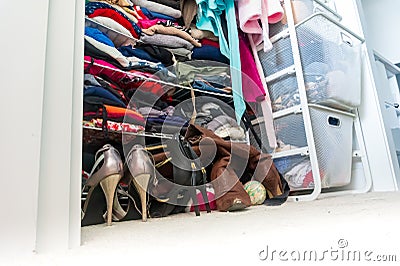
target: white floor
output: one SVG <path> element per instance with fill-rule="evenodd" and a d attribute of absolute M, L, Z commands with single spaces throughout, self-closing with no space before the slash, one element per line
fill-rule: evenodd
<path fill-rule="evenodd" d="M 300 254 L 306 254 L 304 265 L 309 264 L 308 259 L 309 253 L 314 252 L 322 262 L 336 265 L 344 263 L 340 252 L 356 251 L 361 254 L 361 261 L 370 259 L 367 265 L 375 265 L 376 255 L 396 255 L 397 262 L 386 263 L 376 262 L 376 265 L 400 265 L 400 193 L 370 193 L 360 195 L 354 195 L 326 198 L 311 202 L 288 202 L 278 207 L 255 206 L 241 212 L 223 213 L 215 211 L 210 214 L 202 213 L 200 217 L 195 217 L 193 213 L 180 214 L 160 219 L 149 219 L 147 223 L 136 221 L 116 223 L 110 227 L 100 225 L 82 228 L 82 246 L 62 253 L 40 254 L 3 261 L 0 257 L 0 265 L 137 265 L 141 262 L 150 265 L 216 265 L 216 262 L 221 262 L 225 265 L 269 265 L 277 263 L 283 265 L 304 264 L 292 261 Z M 276 250 L 272 259 L 272 250 Z M 268 259 L 266 256 L 268 247 Z"/>

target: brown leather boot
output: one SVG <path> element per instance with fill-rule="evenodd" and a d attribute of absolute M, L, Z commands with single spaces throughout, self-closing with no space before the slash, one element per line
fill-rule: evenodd
<path fill-rule="evenodd" d="M 261 153 L 254 147 L 246 144 L 238 143 L 233 143 L 222 139 L 216 135 L 211 131 L 196 125 L 190 125 L 186 134 L 186 137 L 193 146 L 197 146 L 194 150 L 199 154 L 201 153 L 207 156 L 214 155 L 214 162 L 211 173 L 211 177 L 212 183 L 216 192 L 217 202 L 217 206 L 218 210 L 227 210 L 236 198 L 242 201 L 245 206 L 250 206 L 250 199 L 239 180 L 238 174 L 241 175 L 245 173 L 249 173 L 253 174 L 253 180 L 257 180 L 263 184 L 267 191 L 269 198 L 273 198 L 282 195 L 283 189 L 279 173 L 273 163 L 271 155 L 267 154 Z M 213 148 L 217 150 L 212 153 Z"/>
<path fill-rule="evenodd" d="M 228 142 L 215 135 L 213 132 L 201 127 L 191 125 L 188 130 L 187 137 L 191 143 L 194 151 L 199 155 L 203 165 L 211 161 L 213 162 L 210 175 L 211 183 L 214 187 L 216 200 L 217 209 L 220 211 L 231 211 L 243 209 L 251 205 L 250 197 L 244 189 L 235 171 L 242 167 L 243 171 L 246 168 L 247 162 L 242 160 L 240 163 L 240 158 L 232 159 L 230 146 L 230 142 L 227 146 Z M 214 156 L 214 158 L 210 158 L 210 156 Z"/>

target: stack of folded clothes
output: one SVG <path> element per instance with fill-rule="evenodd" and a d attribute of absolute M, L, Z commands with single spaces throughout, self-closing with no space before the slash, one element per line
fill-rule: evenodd
<path fill-rule="evenodd" d="M 212 8 L 208 2 L 191 0 L 86 0 L 85 14 L 93 23 L 87 23 L 85 30 L 85 73 L 92 75 L 96 79 L 102 79 L 103 84 L 99 87 L 111 88 L 123 99 L 110 103 L 110 99 L 100 100 L 107 94 L 96 95 L 97 103 L 104 103 L 138 112 L 138 108 L 152 108 L 161 113 L 164 109 L 191 97 L 189 93 L 178 95 L 173 83 L 192 87 L 198 96 L 200 92 L 220 98 L 227 102 L 223 95 L 238 96 L 234 89 L 236 83 L 231 77 L 241 75 L 243 96 L 247 102 L 257 102 L 264 99 L 265 92 L 255 65 L 246 35 L 239 32 L 238 43 L 242 65 L 246 66 L 240 74 L 232 72 L 231 60 L 227 57 L 225 44 L 229 38 L 229 23 L 237 23 L 227 17 L 228 10 L 222 9 L 218 12 Z M 183 127 L 187 125 L 188 117 L 177 118 L 180 114 L 171 115 L 145 116 L 146 122 L 152 125 L 152 131 L 160 124 Z M 221 31 L 207 30 L 204 19 L 204 7 L 213 11 Z M 85 98 L 92 97 L 94 88 L 89 89 Z M 102 119 L 100 112 L 96 111 L 97 117 Z M 234 101 L 230 100 L 229 104 L 233 105 Z M 169 86 L 162 82 L 168 82 Z"/>

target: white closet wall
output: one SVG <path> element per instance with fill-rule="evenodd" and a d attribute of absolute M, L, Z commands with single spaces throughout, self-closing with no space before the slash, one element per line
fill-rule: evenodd
<path fill-rule="evenodd" d="M 34 251 L 64 250 L 70 247 L 79 245 L 80 241 L 81 120 L 82 114 L 83 51 L 84 1 L 37 0 L 33 1 L 23 0 L 17 3 L 10 1 L 0 1 L 0 29 L 2 36 L 0 47 L 2 51 L 0 69 L 2 95 L 0 99 L 0 111 L 1 133 L 0 142 L 1 152 L 0 175 L 1 179 L 0 194 L 1 213 L 0 218 L 0 257 L 15 256 L 23 256 Z"/>
<path fill-rule="evenodd" d="M 41 137 L 42 127 L 42 108 L 44 81 L 48 8 L 48 0 L 39 0 L 35 1 L 23 1 L 16 4 L 12 1 L 0 1 L 0 30 L 2 37 L 0 44 L 0 50 L 2 51 L 0 69 L 1 82 L 0 113 L 1 132 L 0 143 L 0 176 L 1 180 L 0 193 L 1 218 L 0 227 L 0 257 L 15 252 L 21 254 L 35 250 L 36 226 Z"/>
<path fill-rule="evenodd" d="M 71 1 L 51 0 L 48 6 L 48 20 L 43 104 L 41 156 L 37 220 L 37 229 L 36 248 L 39 252 L 51 250 L 64 250 L 69 247 L 80 245 L 80 204 L 81 182 L 81 137 L 83 65 L 83 40 L 84 0 Z"/>
<path fill-rule="evenodd" d="M 372 191 L 390 191 L 397 190 L 397 184 L 396 177 L 398 174 L 398 169 L 393 168 L 392 157 L 389 152 L 390 148 L 385 128 L 381 105 L 376 80 L 377 74 L 373 52 L 374 47 L 372 40 L 375 38 L 369 34 L 369 25 L 371 24 L 364 15 L 363 0 L 335 0 L 336 6 L 343 18 L 342 22 L 348 27 L 365 38 L 366 42 L 365 50 L 363 55 L 362 92 L 362 100 L 359 109 L 359 115 L 371 172 L 373 181 Z M 394 25 L 389 23 L 388 27 L 394 30 Z M 375 1 L 384 6 L 383 1 Z"/>
<path fill-rule="evenodd" d="M 382 54 L 393 63 L 400 63 L 400 32 L 397 25 L 400 21 L 399 19 L 400 1 L 396 0 L 361 0 L 366 22 L 367 29 L 369 37 L 369 41 L 372 48 Z"/>

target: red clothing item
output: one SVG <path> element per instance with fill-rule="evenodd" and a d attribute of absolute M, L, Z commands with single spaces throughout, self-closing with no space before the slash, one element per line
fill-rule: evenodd
<path fill-rule="evenodd" d="M 144 126 L 145 124 L 145 120 L 141 114 L 135 111 L 128 109 L 108 105 L 104 105 L 106 109 L 108 118 L 117 122 L 119 122 L 132 123 L 137 125 Z M 85 117 L 98 117 L 102 118 L 102 108 L 101 108 L 96 112 L 86 112 L 82 115 Z"/>
<path fill-rule="evenodd" d="M 140 83 L 140 86 L 136 87 L 139 88 L 141 91 L 150 92 L 158 96 L 161 96 L 165 94 L 165 91 L 160 83 L 153 81 L 145 80 Z M 141 72 L 133 70 L 129 71 L 129 72 L 137 74 L 140 73 L 140 75 L 146 74 L 148 77 L 148 74 L 146 73 Z M 155 76 L 151 76 L 152 79 L 159 80 L 159 78 Z"/>
<path fill-rule="evenodd" d="M 85 63 L 84 64 L 85 73 L 104 78 L 110 80 L 119 86 L 121 89 L 126 90 L 139 87 L 142 82 L 138 80 L 132 75 L 130 75 L 122 71 L 113 65 L 103 60 L 96 59 L 89 56 L 84 56 Z M 93 59 L 93 65 L 87 62 L 92 62 Z"/>
<path fill-rule="evenodd" d="M 101 77 L 107 80 L 110 80 L 116 84 L 125 91 L 138 88 L 145 91 L 150 92 L 159 96 L 165 93 L 162 85 L 156 82 L 152 81 L 145 80 L 145 78 L 150 78 L 158 80 L 159 78 L 149 73 L 142 72 L 134 70 L 128 72 L 122 71 L 113 65 L 103 60 L 93 58 L 89 56 L 84 57 L 85 62 L 84 65 L 85 73 L 90 74 Z M 94 64 L 87 63 L 93 61 Z M 139 79 L 136 77 L 141 77 L 144 79 Z"/>
<path fill-rule="evenodd" d="M 212 47 L 220 48 L 220 46 L 218 42 L 207 39 L 203 39 L 201 41 L 200 39 L 200 43 L 203 45 L 205 45 L 214 46 Z"/>
<path fill-rule="evenodd" d="M 140 7 L 141 6 L 133 6 L 133 8 L 137 13 L 138 15 L 142 17 L 142 19 L 146 19 L 148 20 L 147 16 L 144 14 Z"/>
<path fill-rule="evenodd" d="M 99 16 L 107 17 L 112 19 L 127 29 L 132 35 L 134 37 L 138 39 L 140 37 L 134 29 L 132 25 L 127 19 L 120 15 L 117 11 L 110 9 L 102 9 L 98 8 L 100 9 L 96 9 L 93 13 L 89 15 L 89 18 L 91 18 Z"/>

